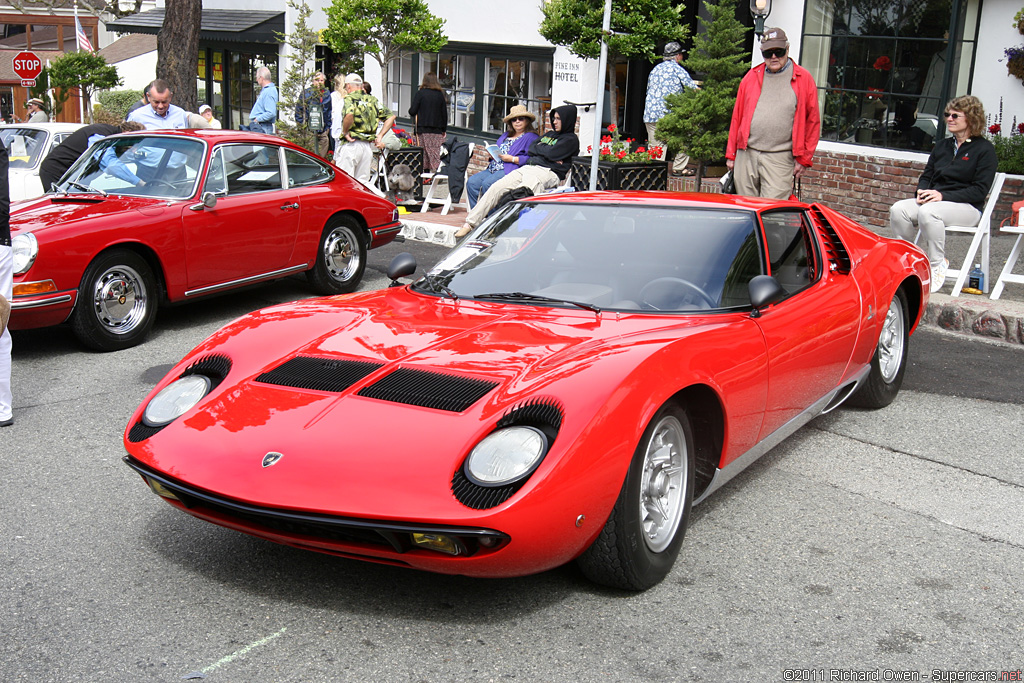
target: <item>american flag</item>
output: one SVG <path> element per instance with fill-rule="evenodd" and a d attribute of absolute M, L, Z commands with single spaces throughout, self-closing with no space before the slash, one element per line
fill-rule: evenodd
<path fill-rule="evenodd" d="M 75 24 L 78 50 L 85 50 L 91 53 L 95 51 L 78 18 L 77 11 L 77 5 L 75 8 Z"/>

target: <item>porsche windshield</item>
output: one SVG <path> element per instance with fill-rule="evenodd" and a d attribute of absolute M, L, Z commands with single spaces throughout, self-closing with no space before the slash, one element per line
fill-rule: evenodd
<path fill-rule="evenodd" d="M 0 129 L 0 138 L 7 150 L 9 158 L 9 165 L 10 169 L 27 168 L 34 168 L 42 157 L 49 151 L 46 146 L 47 133 L 40 129 L 11 127 Z"/>
<path fill-rule="evenodd" d="M 503 208 L 433 268 L 415 288 L 449 297 L 519 303 L 540 306 L 576 306 L 604 310 L 679 312 L 750 307 L 747 283 L 764 270 L 756 236 L 756 213 L 742 210 L 686 207 L 550 203 L 514 203 Z"/>
<path fill-rule="evenodd" d="M 197 140 L 164 136 L 128 136 L 106 138 L 91 147 L 74 165 L 63 178 L 59 187 L 60 191 L 160 197 L 183 199 L 193 195 L 204 157 L 205 145 Z"/>

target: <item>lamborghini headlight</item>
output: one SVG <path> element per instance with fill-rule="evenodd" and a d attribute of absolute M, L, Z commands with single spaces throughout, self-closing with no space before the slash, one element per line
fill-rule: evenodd
<path fill-rule="evenodd" d="M 466 461 L 464 470 L 467 477 L 476 484 L 484 486 L 502 486 L 524 478 L 536 468 L 547 451 L 549 443 L 546 435 L 538 429 L 527 426 L 513 426 L 493 432 L 474 447 Z"/>
<path fill-rule="evenodd" d="M 28 271 L 34 262 L 38 254 L 38 243 L 36 238 L 32 232 L 21 233 L 13 237 L 11 243 L 13 255 L 13 274 L 18 275 L 23 274 Z"/>
<path fill-rule="evenodd" d="M 211 390 L 212 382 L 208 377 L 200 374 L 193 374 L 178 379 L 161 390 L 149 403 L 146 407 L 143 414 L 143 422 L 149 427 L 160 427 L 169 423 L 186 412 L 199 402 Z"/>

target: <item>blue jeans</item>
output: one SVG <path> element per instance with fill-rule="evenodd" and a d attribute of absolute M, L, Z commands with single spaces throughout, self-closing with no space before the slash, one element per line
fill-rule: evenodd
<path fill-rule="evenodd" d="M 494 172 L 485 169 L 470 176 L 467 182 L 466 191 L 470 208 L 474 207 L 479 199 L 487 190 L 492 185 L 499 180 L 505 175 L 505 171 L 501 170 Z"/>

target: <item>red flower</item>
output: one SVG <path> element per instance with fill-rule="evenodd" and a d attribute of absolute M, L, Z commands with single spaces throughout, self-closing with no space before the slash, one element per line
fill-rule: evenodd
<path fill-rule="evenodd" d="M 1023 135 L 1024 135 L 1024 122 L 1018 124 L 1017 129 L 1018 134 Z"/>
<path fill-rule="evenodd" d="M 645 148 L 641 146 L 636 149 L 636 153 L 641 154 L 646 153 L 646 149 Z"/>
<path fill-rule="evenodd" d="M 610 136 L 603 136 L 601 139 L 601 143 L 611 143 L 612 141 L 612 137 Z"/>
<path fill-rule="evenodd" d="M 617 159 L 622 159 L 626 156 L 628 152 L 625 150 L 619 150 L 616 154 Z"/>
<path fill-rule="evenodd" d="M 610 124 L 607 128 L 608 131 L 614 133 L 617 128 L 615 124 L 613 123 L 614 124 Z"/>
<path fill-rule="evenodd" d="M 996 135 L 1001 132 L 1001 125 L 997 123 L 990 126 L 988 130 L 990 134 Z"/>
<path fill-rule="evenodd" d="M 588 153 L 592 153 L 592 149 L 593 149 L 592 145 L 588 145 L 587 151 Z"/>
<path fill-rule="evenodd" d="M 881 93 L 884 91 L 880 88 L 868 87 L 868 93 L 865 99 L 872 100 L 878 99 L 879 95 L 875 93 Z"/>
<path fill-rule="evenodd" d="M 890 71 L 892 68 L 892 64 L 890 58 L 884 55 L 878 58 L 875 62 L 873 67 L 875 70 L 886 71 Z"/>

